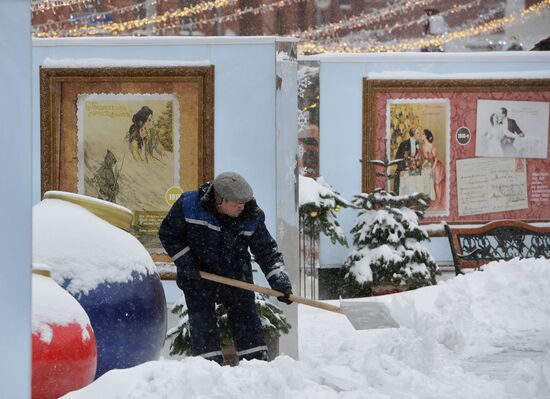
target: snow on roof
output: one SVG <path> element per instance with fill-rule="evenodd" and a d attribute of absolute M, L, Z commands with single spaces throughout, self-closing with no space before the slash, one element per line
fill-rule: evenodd
<path fill-rule="evenodd" d="M 487 72 L 465 73 L 459 73 L 443 74 L 409 71 L 370 72 L 366 74 L 367 79 L 376 80 L 411 80 L 415 79 L 422 80 L 450 80 L 457 79 L 476 80 L 499 79 L 545 79 L 550 78 L 550 69 L 547 71 L 522 71 L 500 72 Z"/>
<path fill-rule="evenodd" d="M 431 63 L 481 63 L 510 62 L 533 63 L 542 63 L 550 61 L 550 53 L 542 51 L 489 51 L 485 52 L 445 52 L 441 53 L 431 52 L 405 52 L 356 54 L 350 53 L 324 53 L 315 55 L 299 57 L 299 61 L 315 61 L 337 63 L 342 62 L 351 63 L 386 63 L 390 62 L 395 63 L 410 63 L 414 62 Z"/>
<path fill-rule="evenodd" d="M 144 36 L 140 37 L 132 36 L 104 36 L 106 37 L 42 38 L 36 38 L 32 39 L 32 43 L 33 47 L 69 46 L 154 46 L 217 45 L 240 45 L 269 44 L 279 42 L 296 42 L 299 40 L 293 37 L 271 36 Z"/>
<path fill-rule="evenodd" d="M 208 66 L 212 64 L 207 60 L 193 61 L 185 61 L 185 62 L 173 60 L 157 60 L 135 59 L 119 59 L 97 58 L 78 58 L 80 59 L 65 58 L 61 59 L 45 58 L 41 65 L 42 67 L 53 68 L 81 68 L 124 67 L 166 67 L 189 66 Z"/>

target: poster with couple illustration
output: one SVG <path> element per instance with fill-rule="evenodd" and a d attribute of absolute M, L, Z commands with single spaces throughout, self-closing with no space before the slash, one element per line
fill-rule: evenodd
<path fill-rule="evenodd" d="M 527 158 L 539 158 L 546 159 L 548 155 L 549 102 L 524 101 L 478 100 L 477 105 L 476 145 L 475 156 L 482 157 Z"/>
<path fill-rule="evenodd" d="M 77 97 L 77 121 L 78 154 L 77 181 L 78 193 L 116 203 L 134 210 L 134 233 L 147 246 L 147 241 L 156 239 L 156 233 L 163 218 L 170 206 L 165 199 L 165 194 L 170 187 L 179 186 L 179 119 L 180 107 L 177 97 L 172 94 L 84 94 Z"/>
<path fill-rule="evenodd" d="M 390 189 L 399 196 L 416 192 L 422 192 L 428 194 L 431 201 L 430 205 L 426 211 L 427 215 L 438 216 L 448 214 L 449 192 L 448 182 L 449 170 L 449 142 L 450 120 L 450 105 L 448 99 L 397 99 L 387 101 L 386 132 L 388 159 L 404 159 L 390 171 L 395 175 L 390 183 Z"/>

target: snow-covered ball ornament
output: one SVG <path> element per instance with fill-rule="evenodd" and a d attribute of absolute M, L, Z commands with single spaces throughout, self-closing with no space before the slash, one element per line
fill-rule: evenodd
<path fill-rule="evenodd" d="M 105 201 L 77 194 L 55 191 L 48 191 L 41 202 L 33 207 L 33 261 L 50 265 L 52 278 L 76 298 L 88 314 L 97 339 L 98 361 L 96 378 L 112 369 L 128 368 L 158 358 L 163 347 L 166 331 L 166 302 L 163 288 L 155 265 L 149 253 L 141 243 L 128 232 L 133 214 L 127 208 Z"/>
<path fill-rule="evenodd" d="M 94 380 L 97 364 L 97 352 L 95 336 L 88 316 L 83 308 L 76 299 L 49 277 L 49 268 L 42 265 L 33 265 L 32 288 L 32 399 L 56 399 L 67 393 L 84 387 Z"/>

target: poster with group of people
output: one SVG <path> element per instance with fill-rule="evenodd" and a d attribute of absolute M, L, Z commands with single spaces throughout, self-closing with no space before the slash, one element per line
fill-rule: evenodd
<path fill-rule="evenodd" d="M 403 161 L 397 164 L 392 172 L 394 176 L 390 189 L 399 196 L 416 192 L 422 192 L 429 195 L 431 202 L 427 211 L 433 215 L 444 214 L 448 208 L 448 186 L 447 182 L 449 151 L 450 108 L 448 99 L 400 99 L 388 101 L 388 110 L 389 130 L 387 139 L 390 143 L 387 147 L 389 159 L 402 159 Z"/>
<path fill-rule="evenodd" d="M 456 211 L 458 216 L 471 216 L 530 209 L 530 203 L 545 200 L 545 172 L 536 170 L 527 175 L 527 159 L 548 160 L 549 102 L 539 101 L 494 100 L 476 99 L 475 103 L 467 105 L 476 113 L 450 116 L 452 108 L 450 98 L 405 98 L 401 99 L 389 99 L 386 104 L 386 149 L 389 160 L 403 160 L 393 167 L 390 188 L 396 195 L 404 195 L 416 192 L 424 192 L 431 200 L 425 214 L 430 217 L 447 216 L 450 210 L 449 199 L 452 189 L 456 196 Z M 465 141 L 457 139 L 451 143 L 453 136 L 451 125 L 455 125 L 460 132 L 467 131 L 472 138 Z M 466 120 L 473 115 L 475 126 L 458 128 L 461 119 Z M 451 158 L 455 159 L 454 165 L 455 171 L 451 185 L 450 172 Z M 471 156 L 463 158 L 467 153 Z"/>

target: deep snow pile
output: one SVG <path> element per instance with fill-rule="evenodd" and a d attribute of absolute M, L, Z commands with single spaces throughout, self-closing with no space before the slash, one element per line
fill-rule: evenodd
<path fill-rule="evenodd" d="M 132 273 L 148 274 L 156 273 L 156 267 L 148 252 L 134 236 L 98 217 L 83 207 L 66 201 L 55 199 L 45 199 L 33 207 L 33 262 L 50 266 L 52 278 L 61 285 L 65 279 L 71 280 L 66 289 L 73 294 L 82 293 L 86 294 L 102 283 L 126 282 L 132 279 Z"/>
<path fill-rule="evenodd" d="M 199 358 L 188 358 L 181 361 L 154 361 L 130 369 L 110 371 L 85 389 L 69 394 L 65 398 L 237 398 L 241 399 L 270 398 L 367 398 L 371 399 L 408 398 L 462 398 L 467 399 L 550 398 L 550 260 L 514 260 L 490 264 L 482 271 L 451 279 L 438 285 L 394 295 L 363 300 L 385 302 L 402 328 L 355 331 L 343 316 L 303 306 L 299 310 L 300 362 L 283 355 L 270 363 L 255 361 L 242 363 L 237 367 L 223 367 Z"/>

